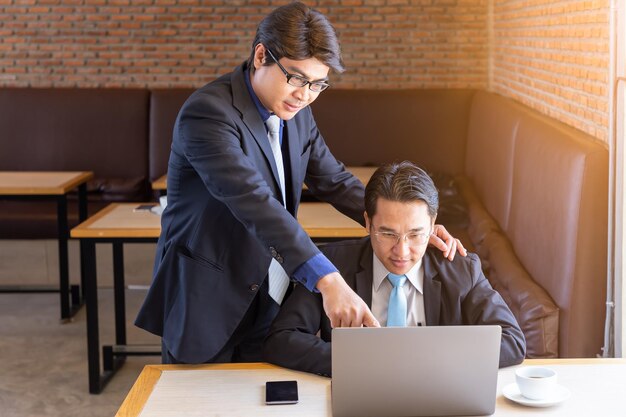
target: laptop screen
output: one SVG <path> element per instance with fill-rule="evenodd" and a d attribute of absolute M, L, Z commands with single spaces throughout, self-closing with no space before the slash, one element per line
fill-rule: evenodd
<path fill-rule="evenodd" d="M 501 333 L 500 326 L 435 326 L 429 327 L 341 328 L 332 329 L 332 407 L 334 417 L 351 416 L 436 416 L 493 414 L 495 407 Z"/>

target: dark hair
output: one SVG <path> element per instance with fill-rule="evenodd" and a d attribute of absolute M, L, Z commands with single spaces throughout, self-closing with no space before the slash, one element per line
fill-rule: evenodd
<path fill-rule="evenodd" d="M 256 46 L 261 43 L 272 52 L 277 60 L 283 57 L 295 60 L 302 60 L 314 57 L 339 74 L 344 71 L 339 42 L 335 30 L 326 17 L 321 13 L 308 7 L 301 2 L 294 2 L 275 9 L 262 20 L 257 29 L 247 67 L 253 72 L 254 51 Z M 265 65 L 270 65 L 274 63 L 270 56 L 266 53 Z"/>
<path fill-rule="evenodd" d="M 365 206 L 367 214 L 370 219 L 376 214 L 376 207 L 378 199 L 381 198 L 392 201 L 405 202 L 423 201 L 427 206 L 430 217 L 433 218 L 437 215 L 439 204 L 438 190 L 429 175 L 423 170 L 411 162 L 407 161 L 388 164 L 382 166 L 376 170 L 367 184 L 365 192 Z"/>

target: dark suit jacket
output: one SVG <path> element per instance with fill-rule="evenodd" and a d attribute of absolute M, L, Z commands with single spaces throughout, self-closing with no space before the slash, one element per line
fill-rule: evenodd
<path fill-rule="evenodd" d="M 427 326 L 448 325 L 500 325 L 502 329 L 502 339 L 500 353 L 500 367 L 521 363 L 525 355 L 525 340 L 519 325 L 503 299 L 491 286 L 482 272 L 479 258 L 473 253 L 464 258 L 457 255 L 452 262 L 445 259 L 440 251 L 434 248 L 428 248 L 423 258 L 424 278 L 424 301 Z M 298 284 L 290 297 L 286 300 L 271 328 L 264 347 L 264 356 L 267 361 L 289 368 L 331 376 L 331 328 L 329 320 L 324 312 L 321 295 L 310 292 Z M 360 240 L 345 241 L 327 245 L 323 248 L 323 252 L 337 267 L 348 284 L 371 308 L 372 296 L 372 285 L 373 251 L 368 237 Z"/>
<path fill-rule="evenodd" d="M 305 108 L 285 124 L 283 134 L 283 153 L 287 152 L 289 161 L 286 165 L 287 211 L 283 206 L 276 167 L 264 124 L 244 82 L 244 64 L 231 73 L 223 76 L 193 93 L 181 108 L 175 124 L 168 168 L 168 205 L 162 217 L 162 231 L 158 242 L 152 286 L 136 320 L 138 326 L 162 337 L 169 352 L 181 362 L 196 363 L 207 361 L 219 351 L 233 333 L 265 278 L 272 256 L 282 265 L 288 274 L 319 252 L 295 218 L 304 181 L 315 196 L 334 205 L 338 210 L 363 224 L 364 186 L 333 157 L 316 126 L 310 108 Z"/>

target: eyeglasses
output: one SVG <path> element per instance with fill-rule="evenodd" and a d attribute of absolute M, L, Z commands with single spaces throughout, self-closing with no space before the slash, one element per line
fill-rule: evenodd
<path fill-rule="evenodd" d="M 379 243 L 388 246 L 394 246 L 399 243 L 401 239 L 407 243 L 409 247 L 416 247 L 425 244 L 429 241 L 430 233 L 409 232 L 403 235 L 398 234 L 393 232 L 381 231 L 375 231 L 373 234 Z"/>
<path fill-rule="evenodd" d="M 328 83 L 322 81 L 318 81 L 312 82 L 303 77 L 299 75 L 289 73 L 279 62 L 274 56 L 270 50 L 266 48 L 266 50 L 270 56 L 278 66 L 287 78 L 287 83 L 293 86 L 298 87 L 305 87 L 308 83 L 310 91 L 317 92 L 321 92 L 330 87 Z"/>

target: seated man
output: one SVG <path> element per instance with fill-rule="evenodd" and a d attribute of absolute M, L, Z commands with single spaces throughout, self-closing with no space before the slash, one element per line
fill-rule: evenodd
<path fill-rule="evenodd" d="M 482 272 L 479 258 L 474 253 L 450 261 L 444 258 L 439 250 L 427 247 L 430 234 L 434 226 L 438 208 L 438 192 L 431 178 L 422 170 L 410 162 L 382 166 L 373 175 L 365 190 L 365 220 L 370 236 L 362 239 L 329 244 L 321 248 L 325 255 L 336 265 L 348 284 L 362 297 L 382 326 L 497 325 L 502 326 L 502 335 L 499 366 L 503 367 L 520 363 L 525 355 L 525 340 L 518 323 L 503 299 L 491 286 Z M 322 295 L 309 291 L 301 285 L 296 285 L 291 295 L 283 305 L 271 328 L 264 347 L 264 360 L 289 368 L 324 375 L 331 376 L 331 325 L 324 312 Z M 399 281 L 395 290 L 391 281 Z"/>

